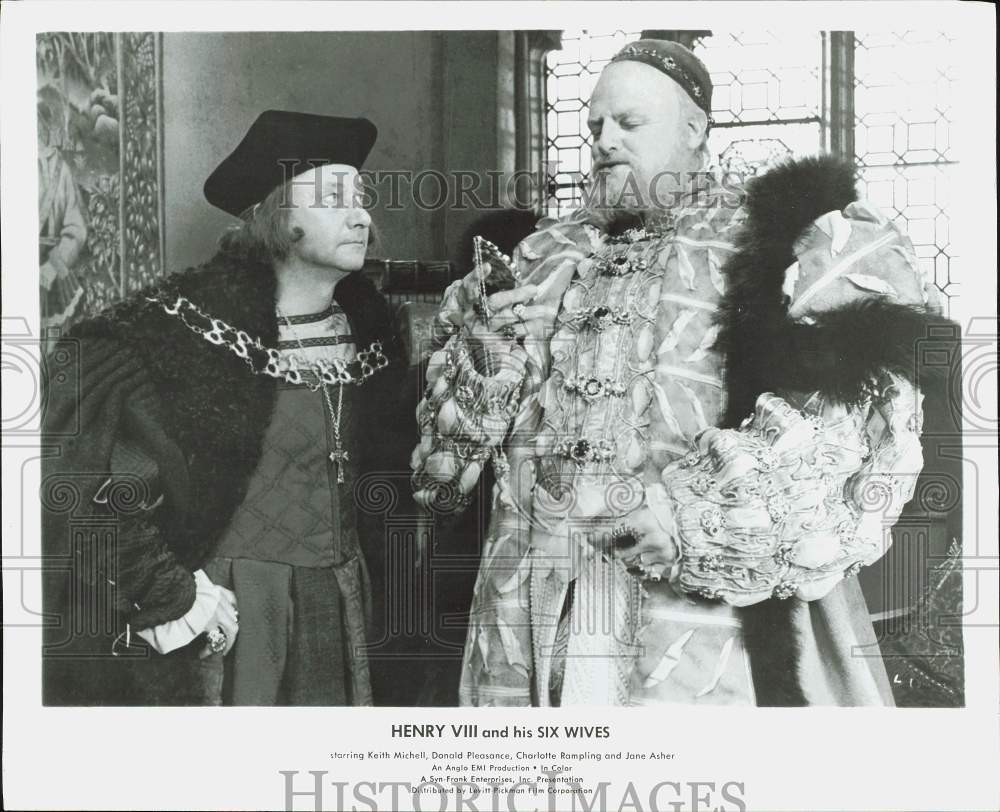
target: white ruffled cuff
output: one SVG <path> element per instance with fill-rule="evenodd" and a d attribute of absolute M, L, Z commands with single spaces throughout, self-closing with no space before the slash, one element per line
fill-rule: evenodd
<path fill-rule="evenodd" d="M 166 654 L 188 644 L 204 631 L 216 611 L 220 598 L 219 589 L 202 570 L 197 570 L 194 574 L 196 585 L 196 598 L 190 610 L 180 618 L 152 627 L 137 631 L 138 635 L 160 654 Z"/>

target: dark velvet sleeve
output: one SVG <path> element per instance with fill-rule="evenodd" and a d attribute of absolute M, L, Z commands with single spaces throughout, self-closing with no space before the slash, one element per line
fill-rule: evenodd
<path fill-rule="evenodd" d="M 178 511 L 176 477 L 184 475 L 182 454 L 163 431 L 156 394 L 138 357 L 123 343 L 111 338 L 66 338 L 47 359 L 46 400 L 43 428 L 47 450 L 42 488 L 43 536 L 46 557 L 63 579 L 57 611 L 80 613 L 93 589 L 110 590 L 115 610 L 136 628 L 149 627 L 184 615 L 195 601 L 194 575 L 176 558 L 169 544 L 170 516 Z"/>

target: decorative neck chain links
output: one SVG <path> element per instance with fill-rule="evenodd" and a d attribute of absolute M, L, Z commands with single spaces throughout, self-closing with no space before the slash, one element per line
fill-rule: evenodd
<path fill-rule="evenodd" d="M 661 238 L 673 233 L 676 227 L 676 216 L 672 211 L 665 210 L 639 215 L 629 221 L 635 224 L 607 236 L 604 241 L 609 245 L 632 244 L 638 242 Z"/>
<path fill-rule="evenodd" d="M 649 242 L 660 239 L 674 232 L 675 224 L 673 215 L 669 212 L 659 216 L 654 220 L 626 229 L 621 233 L 607 236 L 604 248 L 595 257 L 598 273 L 607 276 L 623 276 L 636 271 L 646 271 L 649 266 L 647 259 L 648 249 L 637 254 L 632 249 L 638 243 Z"/>
<path fill-rule="evenodd" d="M 379 341 L 372 342 L 368 349 L 357 352 L 357 361 L 347 364 L 337 358 L 330 362 L 321 360 L 311 363 L 301 363 L 280 354 L 278 350 L 266 346 L 257 338 L 205 313 L 184 296 L 177 296 L 172 303 L 159 298 L 147 297 L 147 301 L 160 305 L 167 314 L 176 317 L 190 330 L 214 345 L 224 346 L 244 361 L 254 374 L 275 378 L 297 385 L 307 385 L 313 392 L 325 385 L 348 384 L 360 385 L 378 371 L 387 367 L 389 362 Z"/>
<path fill-rule="evenodd" d="M 338 383 L 338 399 L 336 408 L 334 408 L 327 383 L 321 381 L 320 386 L 329 415 L 334 437 L 334 449 L 328 456 L 329 460 L 337 466 L 337 484 L 345 484 L 343 465 L 349 460 L 349 453 L 343 447 L 341 437 L 341 420 L 343 408 L 343 383 Z M 283 320 L 301 350 L 305 354 L 305 347 L 293 326 L 291 321 L 276 303 L 275 307 L 277 315 Z"/>

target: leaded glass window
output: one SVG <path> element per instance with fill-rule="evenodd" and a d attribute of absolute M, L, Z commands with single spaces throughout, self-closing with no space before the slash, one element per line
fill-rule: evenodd
<path fill-rule="evenodd" d="M 770 32 L 718 32 L 695 41 L 694 50 L 712 71 L 714 124 L 710 137 L 710 150 L 721 166 L 737 171 L 750 172 L 785 155 L 815 153 L 821 148 L 822 130 L 821 114 L 823 50 L 821 34 L 799 37 L 790 42 Z M 563 32 L 563 49 L 549 52 L 547 59 L 547 209 L 554 214 L 578 207 L 590 160 L 591 140 L 586 125 L 586 103 L 600 74 L 612 56 L 628 42 L 640 37 L 640 31 L 598 32 L 582 30 Z"/>
<path fill-rule="evenodd" d="M 957 294 L 954 250 L 951 244 L 947 206 L 957 158 L 951 97 L 956 79 L 956 40 L 939 32 L 900 32 L 884 34 L 819 32 L 792 36 L 766 31 L 715 32 L 694 40 L 693 48 L 711 71 L 714 87 L 710 149 L 718 167 L 751 175 L 782 157 L 832 150 L 852 155 L 858 166 L 859 190 L 909 233 L 926 274 L 947 297 Z M 586 124 L 586 103 L 604 66 L 623 45 L 640 37 L 640 31 L 564 31 L 561 50 L 550 51 L 546 58 L 546 209 L 549 214 L 563 213 L 579 206 L 590 162 L 591 139 Z M 843 47 L 841 62 L 834 64 L 836 47 Z"/>
<path fill-rule="evenodd" d="M 628 42 L 639 38 L 640 31 L 593 32 L 581 30 L 563 32 L 561 49 L 549 51 L 546 60 L 546 208 L 553 215 L 579 207 L 590 164 L 591 139 L 587 125 L 587 104 L 600 74 L 611 58 Z"/>
<path fill-rule="evenodd" d="M 952 101 L 957 79 L 958 42 L 942 32 L 908 32 L 873 34 L 856 32 L 854 55 L 855 154 L 862 193 L 904 229 L 912 241 L 926 276 L 949 298 L 959 293 L 950 234 L 949 199 L 954 188 L 957 154 Z"/>

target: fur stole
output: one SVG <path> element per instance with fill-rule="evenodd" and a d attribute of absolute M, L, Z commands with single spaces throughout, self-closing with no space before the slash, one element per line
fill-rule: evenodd
<path fill-rule="evenodd" d="M 733 256 L 725 268 L 727 290 L 720 307 L 717 349 L 726 356 L 725 373 L 728 400 L 723 425 L 734 428 L 753 411 L 757 396 L 766 391 L 819 392 L 838 403 L 857 404 L 863 401 L 881 372 L 889 370 L 915 383 L 916 373 L 914 349 L 919 338 L 927 336 L 930 324 L 940 321 L 918 308 L 875 300 L 853 304 L 821 316 L 809 325 L 793 321 L 788 314 L 788 300 L 782 290 L 786 270 L 795 260 L 793 244 L 811 222 L 829 211 L 840 211 L 856 199 L 853 166 L 830 156 L 787 162 L 748 183 L 746 202 L 747 219 Z M 799 657 L 789 601 L 769 600 L 742 610 L 746 645 L 750 655 L 759 705 L 806 705 L 795 667 Z"/>

